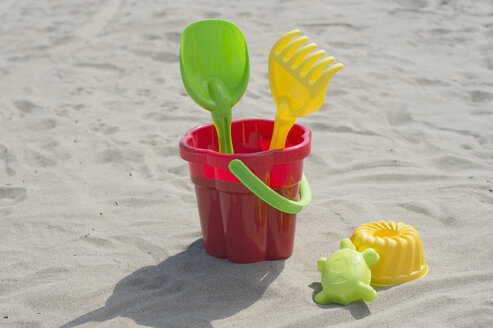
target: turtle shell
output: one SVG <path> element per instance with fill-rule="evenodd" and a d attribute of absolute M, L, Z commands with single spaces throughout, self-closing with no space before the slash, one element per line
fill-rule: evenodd
<path fill-rule="evenodd" d="M 334 253 L 328 258 L 324 264 L 324 274 L 323 281 L 330 285 L 339 285 L 343 284 L 348 287 L 353 284 L 357 284 L 361 282 L 369 284 L 371 277 L 371 273 L 361 253 L 350 249 L 343 249 Z"/>

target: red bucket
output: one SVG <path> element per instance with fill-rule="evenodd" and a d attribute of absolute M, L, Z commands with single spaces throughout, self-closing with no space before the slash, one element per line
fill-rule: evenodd
<path fill-rule="evenodd" d="M 230 169 L 233 160 L 239 160 L 265 184 L 293 203 L 298 199 L 299 185 L 303 175 L 303 159 L 310 154 L 311 130 L 296 123 L 289 132 L 284 150 L 269 150 L 274 121 L 262 119 L 245 119 L 232 122 L 231 131 L 234 150 L 235 154 L 219 153 L 216 130 L 213 124 L 202 125 L 189 130 L 180 142 L 180 156 L 189 162 L 191 180 L 195 184 L 195 188 L 205 250 L 211 256 L 228 259 L 232 262 L 243 263 L 282 259 L 289 257 L 293 253 L 296 216 L 296 210 L 289 213 L 278 210 L 273 202 L 271 206 L 256 196 L 254 188 L 245 186 Z"/>

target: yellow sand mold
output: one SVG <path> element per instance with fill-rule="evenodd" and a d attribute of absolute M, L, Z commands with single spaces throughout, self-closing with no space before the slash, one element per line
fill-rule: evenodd
<path fill-rule="evenodd" d="M 372 222 L 362 225 L 356 229 L 350 239 L 354 244 L 359 252 L 363 252 L 365 249 L 372 248 L 379 254 L 380 258 L 379 262 L 371 266 L 371 285 L 380 286 L 394 285 L 410 281 L 425 276 L 428 272 L 428 267 L 425 260 L 421 238 L 417 230 L 412 227 L 401 222 L 397 223 L 393 221 L 381 221 L 377 222 Z"/>

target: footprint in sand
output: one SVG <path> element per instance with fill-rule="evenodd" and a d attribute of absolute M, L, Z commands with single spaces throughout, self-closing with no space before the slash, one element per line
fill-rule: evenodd
<path fill-rule="evenodd" d="M 151 51 L 136 50 L 134 53 L 141 56 L 150 58 L 156 61 L 172 63 L 179 62 L 179 58 L 178 54 L 162 51 Z"/>
<path fill-rule="evenodd" d="M 35 111 L 40 109 L 41 107 L 25 99 L 21 99 L 23 100 L 17 100 L 13 102 L 14 106 L 22 112 L 27 114 L 30 113 L 35 112 Z"/>
<path fill-rule="evenodd" d="M 170 167 L 168 170 L 169 173 L 182 177 L 187 177 L 189 174 L 189 169 L 187 164 L 182 164 L 174 167 Z"/>
<path fill-rule="evenodd" d="M 1 144 L 0 145 L 0 158 L 4 163 L 5 171 L 8 176 L 12 176 L 15 175 L 16 171 L 11 168 L 11 164 L 13 164 L 16 162 L 16 158 L 13 154 L 9 152 L 7 147 Z"/>
<path fill-rule="evenodd" d="M 119 128 L 115 126 L 111 126 L 104 123 L 96 123 L 98 124 L 94 124 L 91 126 L 91 130 L 94 132 L 101 132 L 108 135 L 111 134 L 113 134 L 119 131 Z"/>
<path fill-rule="evenodd" d="M 0 206 L 9 206 L 19 202 L 25 199 L 26 195 L 26 190 L 25 188 L 17 187 L 0 187 Z"/>
<path fill-rule="evenodd" d="M 49 118 L 31 118 L 25 120 L 25 124 L 26 128 L 32 131 L 44 131 L 53 129 L 57 126 L 57 122 L 55 119 Z"/>
<path fill-rule="evenodd" d="M 474 91 L 470 91 L 469 93 L 471 100 L 475 103 L 484 103 L 493 102 L 493 94 L 479 90 L 472 90 Z"/>
<path fill-rule="evenodd" d="M 171 42 L 179 44 L 181 39 L 181 34 L 178 32 L 169 32 L 165 33 L 165 39 Z"/>

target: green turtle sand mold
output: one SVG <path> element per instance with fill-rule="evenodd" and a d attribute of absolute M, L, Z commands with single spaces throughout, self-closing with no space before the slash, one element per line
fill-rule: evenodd
<path fill-rule="evenodd" d="M 370 266 L 379 261 L 379 254 L 374 250 L 369 248 L 361 253 L 357 251 L 355 245 L 348 239 L 341 240 L 340 250 L 334 253 L 328 258 L 323 257 L 318 259 L 317 264 L 322 277 L 321 281 L 323 290 L 315 296 L 315 301 L 320 304 L 338 303 L 344 305 L 360 300 L 373 301 L 377 295 L 376 291 L 370 286 L 371 276 Z"/>

